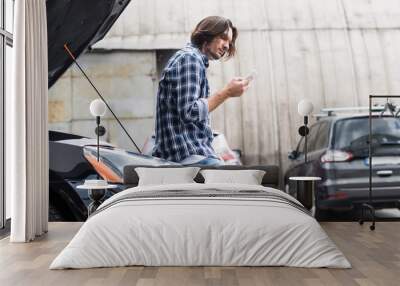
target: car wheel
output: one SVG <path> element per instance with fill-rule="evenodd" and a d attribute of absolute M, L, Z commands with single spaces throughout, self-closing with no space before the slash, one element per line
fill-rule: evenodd
<path fill-rule="evenodd" d="M 330 211 L 326 210 L 323 210 L 315 206 L 315 209 L 314 216 L 316 220 L 321 221 L 327 220 L 330 216 Z"/>
<path fill-rule="evenodd" d="M 296 186 L 291 183 L 290 181 L 288 182 L 284 185 L 284 192 L 288 194 L 297 199 L 297 191 L 295 190 Z"/>
<path fill-rule="evenodd" d="M 284 187 L 284 192 L 288 194 L 290 194 L 289 191 L 289 185 L 287 182 Z"/>
<path fill-rule="evenodd" d="M 49 202 L 49 220 L 50 222 L 59 221 L 65 221 L 65 219 L 63 215 L 62 214 L 52 202 Z"/>

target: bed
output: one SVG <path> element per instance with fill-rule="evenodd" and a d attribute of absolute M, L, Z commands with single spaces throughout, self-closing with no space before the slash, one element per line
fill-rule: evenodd
<path fill-rule="evenodd" d="M 72 240 L 50 265 L 50 269 L 109 267 L 136 265 L 153 266 L 276 266 L 350 268 L 350 264 L 343 254 L 330 239 L 320 225 L 298 201 L 280 190 L 260 185 L 204 183 L 186 183 L 131 187 L 115 195 L 103 203 L 98 209 L 84 224 Z"/>

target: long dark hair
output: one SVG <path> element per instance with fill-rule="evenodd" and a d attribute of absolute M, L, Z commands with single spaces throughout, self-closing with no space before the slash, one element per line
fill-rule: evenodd
<path fill-rule="evenodd" d="M 229 19 L 219 16 L 209 16 L 200 21 L 195 28 L 191 35 L 191 43 L 197 47 L 201 49 L 203 45 L 209 43 L 216 37 L 227 36 L 230 27 L 232 31 L 232 42 L 230 43 L 227 55 L 227 58 L 233 57 L 236 51 L 235 42 L 237 38 L 238 33 L 236 28 Z"/>

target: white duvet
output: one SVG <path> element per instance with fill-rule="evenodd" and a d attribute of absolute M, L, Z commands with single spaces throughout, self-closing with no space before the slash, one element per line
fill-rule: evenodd
<path fill-rule="evenodd" d="M 350 264 L 313 217 L 300 207 L 295 199 L 279 190 L 260 186 L 231 184 L 195 184 L 190 184 L 138 187 L 128 189 L 115 195 L 103 203 L 95 214 L 86 221 L 72 240 L 51 264 L 50 269 L 104 267 L 135 265 L 156 266 L 281 266 L 351 268 Z M 172 197 L 161 196 L 167 192 L 177 190 Z M 252 195 L 252 191 L 263 191 L 259 197 Z M 202 196 L 190 196 L 191 192 L 201 194 Z M 226 196 L 218 196 L 225 192 Z M 159 193 L 160 197 L 153 195 Z"/>

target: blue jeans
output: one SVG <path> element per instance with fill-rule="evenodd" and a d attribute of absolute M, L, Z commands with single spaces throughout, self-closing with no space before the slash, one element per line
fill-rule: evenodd
<path fill-rule="evenodd" d="M 207 157 L 209 158 L 205 158 L 198 162 L 191 164 L 185 165 L 188 166 L 195 166 L 199 165 L 204 166 L 219 166 L 224 165 L 224 162 L 218 159 L 211 157 Z"/>

